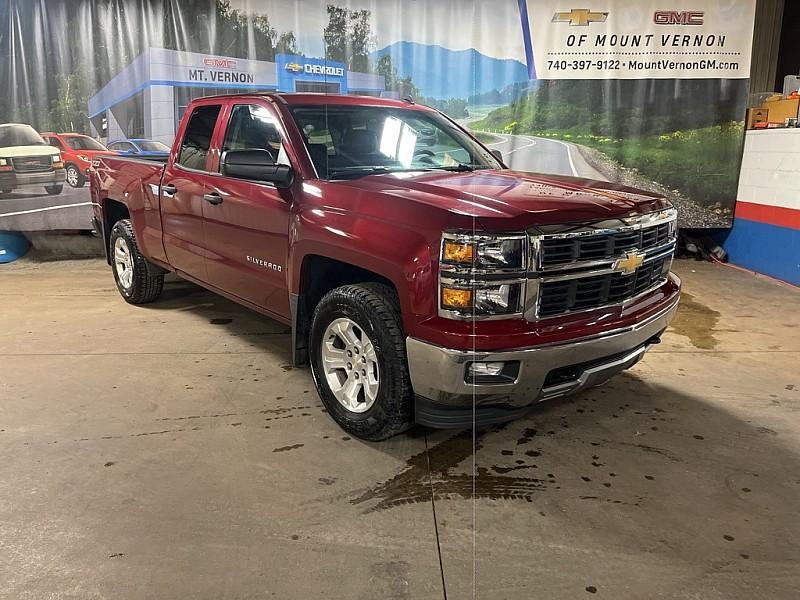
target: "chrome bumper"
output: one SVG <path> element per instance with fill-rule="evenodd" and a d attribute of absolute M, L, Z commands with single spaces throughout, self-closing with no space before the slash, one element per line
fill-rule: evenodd
<path fill-rule="evenodd" d="M 501 352 L 472 352 L 442 348 L 414 338 L 407 338 L 407 353 L 411 380 L 415 393 L 422 400 L 421 404 L 443 410 L 452 409 L 500 407 L 504 410 L 517 411 L 538 402 L 566 395 L 603 382 L 615 374 L 635 365 L 673 319 L 678 306 L 677 297 L 670 305 L 645 321 L 624 329 L 612 331 L 602 336 L 568 343 Z M 467 364 L 477 361 L 486 362 L 520 361 L 519 372 L 514 383 L 476 384 L 467 382 Z M 552 384 L 545 381 L 554 370 L 579 365 L 572 377 L 562 377 Z M 447 426 L 430 422 L 437 420 L 423 416 L 419 421 L 436 426 Z"/>

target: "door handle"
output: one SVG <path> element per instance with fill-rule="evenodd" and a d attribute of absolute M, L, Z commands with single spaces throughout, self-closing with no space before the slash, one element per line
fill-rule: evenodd
<path fill-rule="evenodd" d="M 162 185 L 161 190 L 164 195 L 169 198 L 174 197 L 178 190 L 175 186 L 171 184 Z"/>
<path fill-rule="evenodd" d="M 209 194 L 204 195 L 204 200 L 208 202 L 213 205 L 220 205 L 223 201 L 223 197 L 218 193 L 214 192 Z"/>

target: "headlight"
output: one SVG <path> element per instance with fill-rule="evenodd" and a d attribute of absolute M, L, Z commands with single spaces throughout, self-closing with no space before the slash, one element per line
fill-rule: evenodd
<path fill-rule="evenodd" d="M 457 233 L 445 233 L 442 238 L 440 265 L 439 315 L 459 319 L 482 318 L 507 318 L 522 315 L 525 294 L 527 255 L 527 238 L 526 234 L 476 235 Z"/>
<path fill-rule="evenodd" d="M 78 158 L 83 161 L 85 162 L 89 162 L 89 158 L 85 155 L 78 155 Z"/>
<path fill-rule="evenodd" d="M 485 235 L 445 234 L 443 237 L 441 259 L 443 264 L 472 268 L 480 270 L 524 270 L 526 261 L 525 253 L 526 239 L 524 235 L 515 234 L 511 235 L 493 236 Z"/>
<path fill-rule="evenodd" d="M 52 162 L 54 163 L 58 163 L 62 162 L 60 153 L 58 154 L 52 155 Z"/>
<path fill-rule="evenodd" d="M 0 158 L 0 166 L 7 166 L 8 163 L 6 159 L 4 159 Z"/>

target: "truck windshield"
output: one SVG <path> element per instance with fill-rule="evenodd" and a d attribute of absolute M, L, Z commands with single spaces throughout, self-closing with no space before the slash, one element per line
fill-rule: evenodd
<path fill-rule="evenodd" d="M 30 125 L 7 125 L 5 126 L 0 126 L 0 147 L 30 146 L 47 145 L 41 137 Z"/>
<path fill-rule="evenodd" d="M 435 112 L 391 107 L 339 105 L 321 105 L 316 106 L 296 106 L 292 110 L 318 174 L 322 179 L 337 179 L 354 178 L 370 174 L 395 172 L 441 170 L 465 171 L 502 167 L 492 154 L 448 120 Z"/>
<path fill-rule="evenodd" d="M 75 150 L 91 150 L 102 151 L 107 149 L 102 144 L 87 136 L 63 136 L 68 146 Z"/>

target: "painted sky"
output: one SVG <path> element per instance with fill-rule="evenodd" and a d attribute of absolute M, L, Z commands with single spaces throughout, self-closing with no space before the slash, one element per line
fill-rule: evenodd
<path fill-rule="evenodd" d="M 327 21 L 326 5 L 330 3 L 355 9 L 369 9 L 372 13 L 372 28 L 375 35 L 374 49 L 380 49 L 395 42 L 404 40 L 426 44 L 436 44 L 454 50 L 474 48 L 485 55 L 497 58 L 512 58 L 524 62 L 525 58 L 518 6 L 516 0 L 496 0 L 492 2 L 455 0 L 400 0 L 396 1 L 354 0 L 345 1 L 325 0 L 231 0 L 234 8 L 268 15 L 270 21 L 279 31 L 292 30 L 297 35 L 299 48 L 309 56 L 324 56 L 324 46 L 322 33 Z"/>

